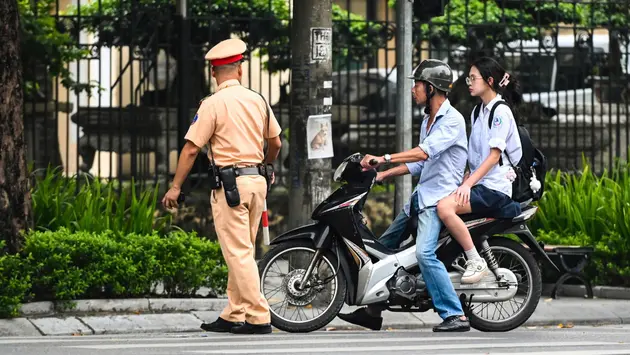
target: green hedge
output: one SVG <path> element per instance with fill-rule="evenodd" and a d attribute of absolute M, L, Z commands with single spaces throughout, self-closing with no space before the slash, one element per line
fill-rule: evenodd
<path fill-rule="evenodd" d="M 538 203 L 540 208 L 530 225 L 539 240 L 547 244 L 593 246 L 595 251 L 591 265 L 588 272 L 596 284 L 619 286 L 630 286 L 630 212 L 630 162 L 618 162 L 612 171 L 606 171 L 600 175 L 594 174 L 585 160 L 583 170 L 579 173 L 552 172 L 546 176 L 546 189 L 543 197 Z"/>
<path fill-rule="evenodd" d="M 224 293 L 227 280 L 227 270 L 218 243 L 201 239 L 194 233 L 174 232 L 162 237 L 155 232 L 151 234 L 130 234 L 122 236 L 110 231 L 101 233 L 75 232 L 63 228 L 57 231 L 35 232 L 28 235 L 23 250 L 16 256 L 6 255 L 0 257 L 0 316 L 16 316 L 20 303 L 36 301 L 68 301 L 77 299 L 124 298 L 155 296 L 155 287 L 162 282 L 166 297 L 191 297 L 201 287 L 211 288 L 217 293 Z"/>

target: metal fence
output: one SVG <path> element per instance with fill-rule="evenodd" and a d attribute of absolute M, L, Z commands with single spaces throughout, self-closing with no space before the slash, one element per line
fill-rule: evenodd
<path fill-rule="evenodd" d="M 25 52 L 24 69 L 29 88 L 35 88 L 25 99 L 25 119 L 28 159 L 37 168 L 61 165 L 67 174 L 86 173 L 118 180 L 168 181 L 172 178 L 184 136 L 200 100 L 214 90 L 208 65 L 202 57 L 215 43 L 234 35 L 244 39 L 252 51 L 244 65 L 244 84 L 266 96 L 286 133 L 290 118 L 290 40 L 292 3 L 282 0 L 188 0 L 186 8 L 173 1 L 114 0 L 82 1 L 64 4 L 63 0 L 38 0 L 50 7 L 50 12 L 22 13 L 22 19 L 53 17 L 61 47 L 45 54 L 37 52 L 37 41 L 47 41 L 33 34 Z M 430 1 L 415 1 L 413 65 L 426 58 L 447 59 L 459 78 L 450 99 L 468 120 L 474 103 L 464 83 L 470 61 L 481 55 L 492 55 L 521 80 L 525 103 L 517 109 L 536 143 L 548 157 L 551 168 L 581 169 L 582 154 L 593 162 L 593 169 L 599 173 L 612 164 L 616 157 L 627 158 L 629 126 L 627 119 L 630 94 L 628 90 L 629 50 L 628 31 L 630 0 L 560 2 L 524 0 L 486 1 L 476 0 L 449 0 L 442 15 L 430 16 Z M 395 151 L 395 100 L 396 94 L 394 1 L 382 0 L 339 0 L 334 5 L 333 123 L 331 129 L 334 149 L 333 168 L 347 155 L 356 151 L 377 154 Z M 208 159 L 200 155 L 192 171 L 191 182 L 203 181 Z M 277 166 L 281 183 L 288 168 L 289 141 L 283 138 L 284 148 Z M 413 143 L 418 141 L 422 107 L 414 107 Z M 83 85 L 72 86 L 66 78 Z"/>

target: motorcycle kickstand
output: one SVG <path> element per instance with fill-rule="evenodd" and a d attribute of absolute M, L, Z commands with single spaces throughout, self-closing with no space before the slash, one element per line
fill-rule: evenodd
<path fill-rule="evenodd" d="M 474 294 L 471 294 L 469 299 L 467 301 L 465 294 L 462 294 L 460 298 L 460 302 L 462 305 L 462 307 L 466 316 L 468 317 L 470 315 L 471 311 L 472 304 L 472 300 L 474 296 Z"/>

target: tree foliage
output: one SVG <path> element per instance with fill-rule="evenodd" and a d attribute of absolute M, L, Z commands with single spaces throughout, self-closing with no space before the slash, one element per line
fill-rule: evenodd
<path fill-rule="evenodd" d="M 40 86 L 46 80 L 41 80 L 40 74 L 47 73 L 49 78 L 58 77 L 63 85 L 68 88 L 79 91 L 86 89 L 87 85 L 78 83 L 71 77 L 68 63 L 84 58 L 91 52 L 86 48 L 81 47 L 73 35 L 65 30 L 53 15 L 55 8 L 56 0 L 40 0 L 36 1 L 24 0 L 18 0 L 18 7 L 20 15 L 20 34 L 25 96 L 30 97 L 38 96 L 43 99 L 46 90 Z M 47 93 L 49 97 L 51 93 Z"/>
<path fill-rule="evenodd" d="M 61 84 L 77 93 L 95 87 L 98 83 L 87 83 L 82 77 L 79 83 L 72 77 L 69 65 L 90 57 L 101 47 L 128 47 L 132 49 L 136 58 L 154 59 L 162 49 L 177 60 L 180 56 L 179 44 L 182 40 L 180 23 L 177 19 L 176 0 L 102 0 L 58 10 L 56 0 L 18 0 L 20 15 L 25 88 L 28 97 L 50 98 L 51 93 L 41 86 L 45 83 L 51 87 L 52 78 L 59 78 Z M 247 42 L 250 49 L 257 50 L 256 55 L 267 56 L 264 66 L 272 72 L 289 69 L 291 61 L 289 37 L 291 25 L 290 9 L 286 0 L 215 0 L 210 3 L 204 0 L 190 0 L 188 6 L 192 65 L 199 71 L 203 66 L 203 55 L 216 43 L 233 35 L 237 35 Z M 386 27 L 379 23 L 365 21 L 362 17 L 346 11 L 333 4 L 333 59 L 345 63 L 346 59 L 361 60 L 370 56 L 389 39 Z M 98 40 L 93 43 L 82 43 L 79 34 L 83 31 L 96 35 Z"/>
<path fill-rule="evenodd" d="M 71 75 L 67 64 L 90 56 L 91 51 L 101 46 L 109 47 L 126 46 L 132 48 L 137 56 L 151 59 L 163 48 L 176 60 L 180 55 L 178 48 L 181 41 L 180 24 L 177 20 L 176 0 L 102 0 L 64 10 L 59 8 L 59 16 L 55 16 L 57 0 L 18 0 L 21 17 L 21 31 L 26 93 L 43 95 L 37 79 L 45 72 L 49 78 L 58 77 L 63 85 L 77 91 L 87 89 L 91 83 L 77 83 Z M 593 2 L 554 2 L 526 0 L 415 0 L 414 5 L 416 19 L 421 19 L 421 31 L 415 31 L 417 44 L 427 38 L 434 46 L 451 48 L 464 44 L 472 56 L 481 51 L 495 51 L 497 42 L 505 44 L 518 39 L 524 40 L 538 38 L 547 31 L 555 32 L 560 24 L 585 28 L 608 27 L 625 40 L 628 36 L 628 0 L 613 0 Z M 251 49 L 258 49 L 257 55 L 268 56 L 264 65 L 272 72 L 290 68 L 290 51 L 289 36 L 292 25 L 288 0 L 189 0 L 188 5 L 188 17 L 190 21 L 191 58 L 203 62 L 203 55 L 212 45 L 235 34 L 244 39 Z M 339 5 L 333 5 L 333 59 L 337 64 L 352 61 L 363 61 L 371 57 L 393 37 L 393 27 L 388 28 L 384 23 L 367 21 L 362 17 L 344 10 Z M 81 46 L 78 37 L 83 29 L 98 36 L 98 43 L 88 47 Z M 430 7 L 433 3 L 446 5 L 441 13 L 439 5 Z M 395 0 L 389 0 L 389 6 L 395 7 Z"/>
<path fill-rule="evenodd" d="M 273 72 L 290 68 L 291 61 L 289 40 L 291 24 L 290 9 L 286 0 L 217 0 L 210 3 L 204 0 L 193 0 L 188 2 L 191 31 L 190 42 L 196 58 L 202 58 L 206 51 L 220 41 L 228 38 L 233 34 L 237 35 L 247 43 L 250 49 L 260 49 L 260 55 L 267 55 L 266 67 Z M 143 0 L 133 1 L 111 0 L 103 0 L 78 8 L 74 8 L 69 12 L 74 15 L 88 16 L 83 21 L 83 28 L 98 35 L 100 44 L 107 46 L 132 46 L 145 55 L 155 55 L 158 49 L 165 49 L 175 58 L 179 58 L 178 44 L 182 39 L 180 35 L 180 24 L 176 19 L 175 0 Z M 340 61 L 349 56 L 356 60 L 371 55 L 386 41 L 386 30 L 383 25 L 366 21 L 360 16 L 345 11 L 337 5 L 333 5 L 333 56 Z"/>
<path fill-rule="evenodd" d="M 628 35 L 628 25 L 630 21 L 629 0 L 575 1 L 560 2 L 529 0 L 416 0 L 414 4 L 414 16 L 421 24 L 421 39 L 428 39 L 438 43 L 449 43 L 453 45 L 467 45 L 471 39 L 478 43 L 485 40 L 495 43 L 508 43 L 515 40 L 528 40 L 537 38 L 547 31 L 553 31 L 564 26 L 587 30 L 592 30 L 599 27 L 608 28 L 617 34 Z M 388 0 L 389 7 L 395 8 L 397 0 Z M 430 9 L 430 19 L 427 18 L 426 9 Z"/>

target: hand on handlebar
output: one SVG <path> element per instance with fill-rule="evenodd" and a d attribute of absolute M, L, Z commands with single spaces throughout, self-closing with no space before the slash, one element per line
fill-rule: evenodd
<path fill-rule="evenodd" d="M 376 178 L 375 179 L 378 184 L 381 184 L 385 179 L 385 172 L 377 172 Z"/>
<path fill-rule="evenodd" d="M 378 157 L 367 154 L 366 154 L 362 160 L 361 163 L 361 167 L 362 165 L 364 171 L 377 168 L 384 163 L 384 159 L 382 157 Z"/>

